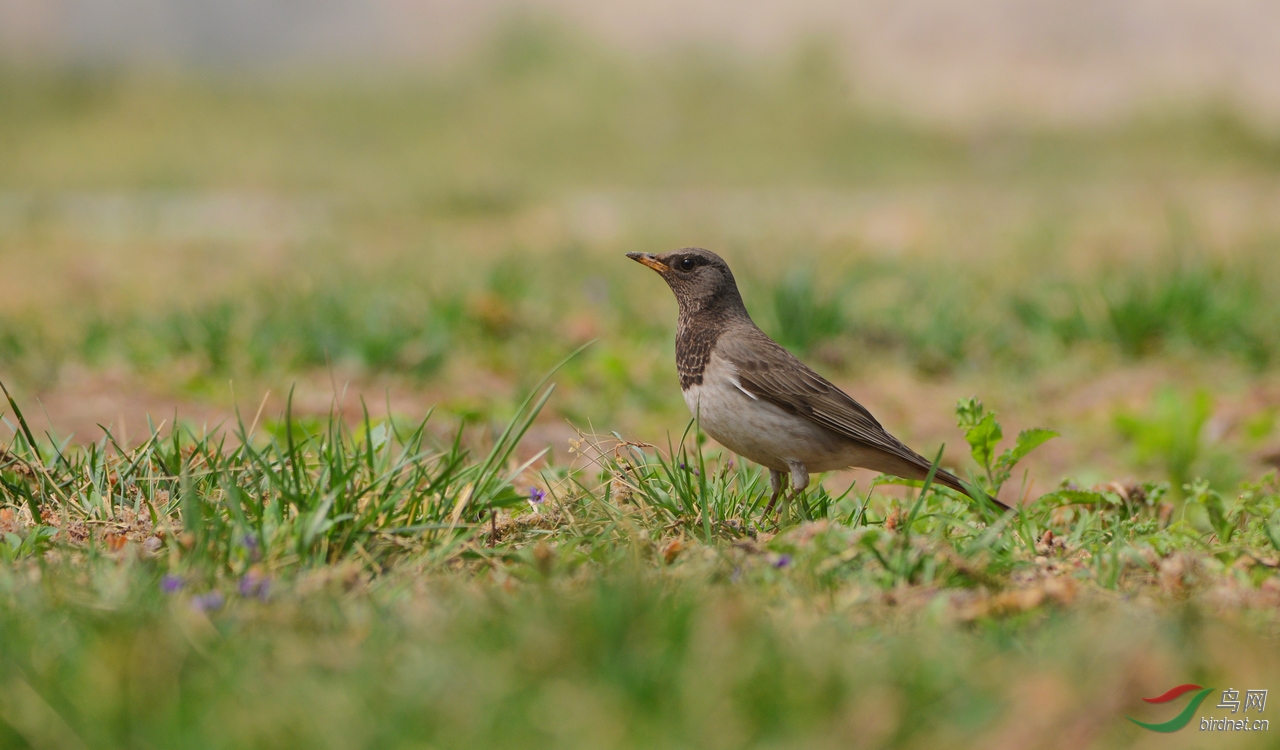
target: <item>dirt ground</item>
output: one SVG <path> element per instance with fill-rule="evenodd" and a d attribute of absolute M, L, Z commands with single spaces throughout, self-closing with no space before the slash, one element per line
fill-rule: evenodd
<path fill-rule="evenodd" d="M 1178 383 L 1194 384 L 1212 376 L 1170 362 L 1150 362 L 1104 372 L 1094 379 L 1057 379 L 1047 375 L 1034 382 L 994 390 L 978 378 L 928 379 L 901 368 L 885 368 L 836 382 L 870 408 L 886 427 L 926 453 L 945 442 L 945 461 L 954 466 L 969 466 L 968 450 L 952 416 L 957 398 L 981 394 L 990 408 L 999 411 L 1007 439 L 1030 427 L 1045 427 L 1063 433 L 1036 451 L 1024 464 L 1027 474 L 1013 479 L 1028 496 L 1048 491 L 1066 476 L 1088 484 L 1107 481 L 1137 481 L 1163 479 L 1159 467 L 1134 468 L 1132 451 L 1117 438 L 1113 420 L 1118 412 L 1141 413 L 1157 390 Z M 224 395 L 192 398 L 127 373 L 71 369 L 54 386 L 29 398 L 23 408 L 33 429 L 78 443 L 100 440 L 105 426 L 121 444 L 136 445 L 149 435 L 148 416 L 166 435 L 175 421 L 199 433 L 219 429 L 234 433 L 238 413 L 248 426 L 282 418 L 289 387 L 294 386 L 294 415 L 323 418 L 336 408 L 352 426 L 360 422 L 364 403 L 375 421 L 390 414 L 408 420 L 421 420 L 433 406 L 472 396 L 515 402 L 512 387 L 492 374 L 423 387 L 395 377 L 372 378 L 354 373 L 315 373 L 250 394 L 229 385 Z M 615 431 L 630 439 L 665 446 L 670 432 L 678 437 L 686 421 L 673 373 L 670 408 L 627 423 L 585 425 L 569 422 L 556 407 L 575 398 L 574 388 L 560 388 L 524 440 L 518 454 L 525 458 L 549 447 L 560 462 L 570 460 L 569 443 L 584 432 L 604 436 Z M 1280 381 L 1248 379 L 1224 366 L 1217 375 L 1223 387 L 1215 393 L 1214 412 L 1205 431 L 1209 447 L 1232 438 L 1237 446 L 1243 425 L 1258 414 L 1280 409 Z M 1273 438 L 1249 446 L 1242 462 L 1251 475 L 1280 465 L 1280 442 Z M 855 471 L 826 476 L 827 486 L 841 489 L 854 479 L 864 488 L 875 475 L 871 472 Z M 458 425 L 455 416 L 434 416 L 432 423 L 439 438 L 446 439 Z M 486 428 L 475 427 L 466 434 L 479 449 L 487 444 Z M 0 425 L 0 441 L 12 434 Z"/>

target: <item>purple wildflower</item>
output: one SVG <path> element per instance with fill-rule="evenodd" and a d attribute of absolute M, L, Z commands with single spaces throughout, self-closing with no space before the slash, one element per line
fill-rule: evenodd
<path fill-rule="evenodd" d="M 239 592 L 242 597 L 249 598 L 255 597 L 263 600 L 267 600 L 270 584 L 270 579 L 266 576 L 256 571 L 251 570 L 242 577 L 239 583 Z"/>
<path fill-rule="evenodd" d="M 251 561 L 256 561 L 260 559 L 261 555 L 259 541 L 256 535 L 252 534 L 245 534 L 241 540 L 241 544 L 248 554 Z"/>
<path fill-rule="evenodd" d="M 195 597 L 191 600 L 191 605 L 194 610 L 201 612 L 209 612 L 218 610 L 223 606 L 225 599 L 221 593 L 215 590 Z"/>
<path fill-rule="evenodd" d="M 789 554 L 782 554 L 773 562 L 774 567 L 779 569 L 787 567 L 792 563 L 792 556 Z"/>
<path fill-rule="evenodd" d="M 546 495 L 545 491 L 535 486 L 530 487 L 530 494 L 529 501 L 533 504 L 537 505 L 544 502 Z"/>
<path fill-rule="evenodd" d="M 172 574 L 167 574 L 161 578 L 160 586 L 161 591 L 166 594 L 174 594 L 182 590 L 185 584 L 184 580 L 179 576 Z"/>

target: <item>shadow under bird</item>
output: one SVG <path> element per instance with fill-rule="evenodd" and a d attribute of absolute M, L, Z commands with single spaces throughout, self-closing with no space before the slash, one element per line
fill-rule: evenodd
<path fill-rule="evenodd" d="M 758 328 L 749 315 L 728 265 L 717 254 L 701 248 L 687 248 L 663 254 L 627 253 L 630 258 L 656 271 L 672 289 L 679 307 L 676 347 L 677 369 L 686 404 L 699 421 L 703 431 L 734 452 L 769 469 L 773 492 L 766 512 L 772 511 L 782 489 L 784 476 L 789 474 L 793 494 L 808 487 L 810 474 L 857 467 L 915 480 L 925 480 L 932 464 L 885 430 L 866 408 L 810 368 Z M 939 468 L 934 475 L 935 482 L 1009 510 L 1007 505 L 963 484 L 958 477 Z"/>

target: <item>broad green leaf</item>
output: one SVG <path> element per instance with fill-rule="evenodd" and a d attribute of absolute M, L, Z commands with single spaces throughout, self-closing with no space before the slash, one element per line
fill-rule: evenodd
<path fill-rule="evenodd" d="M 1023 431 L 1019 433 L 1015 446 L 1003 455 L 1008 458 L 1008 465 L 1012 467 L 1026 457 L 1030 452 L 1052 439 L 1059 436 L 1058 432 L 1050 430 L 1037 428 Z"/>

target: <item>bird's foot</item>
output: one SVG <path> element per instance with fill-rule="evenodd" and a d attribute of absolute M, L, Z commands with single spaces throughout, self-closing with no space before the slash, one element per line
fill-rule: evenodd
<path fill-rule="evenodd" d="M 792 524 L 791 512 L 793 503 L 802 492 L 791 488 L 790 490 L 782 494 L 782 501 L 778 507 L 778 512 L 775 518 L 775 529 L 779 529 Z"/>

